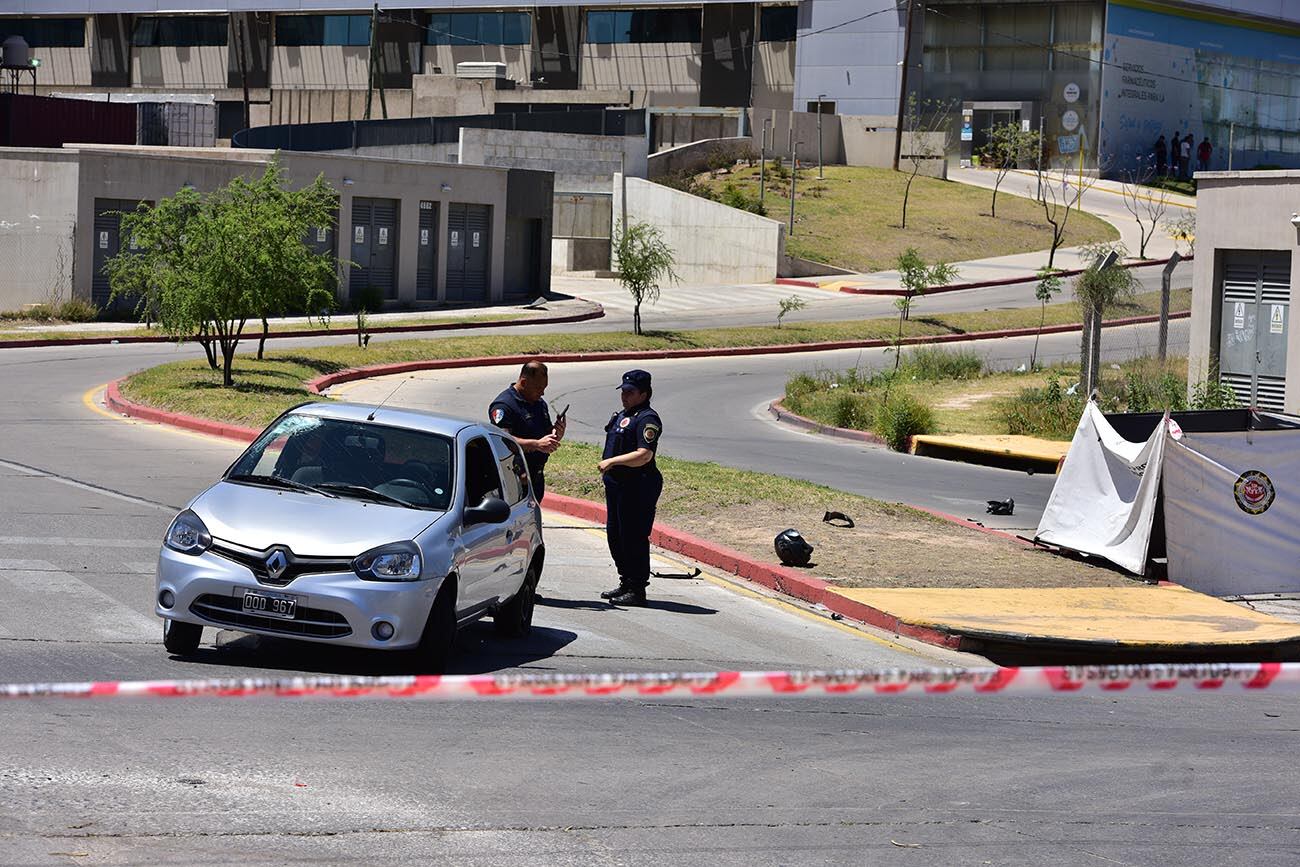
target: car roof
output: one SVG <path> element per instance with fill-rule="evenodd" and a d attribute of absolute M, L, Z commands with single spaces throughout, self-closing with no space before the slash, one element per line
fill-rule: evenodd
<path fill-rule="evenodd" d="M 407 408 L 385 406 L 377 410 L 374 405 L 331 401 L 311 403 L 294 408 L 292 413 L 346 421 L 367 422 L 385 426 L 404 428 L 453 437 L 467 428 L 473 427 L 480 428 L 484 427 L 482 422 L 448 415 Z M 373 420 L 367 418 L 374 412 Z"/>

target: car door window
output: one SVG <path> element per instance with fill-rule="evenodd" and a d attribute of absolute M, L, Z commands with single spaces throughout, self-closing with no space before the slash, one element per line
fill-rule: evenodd
<path fill-rule="evenodd" d="M 466 445 L 465 462 L 466 484 L 465 502 L 468 507 L 477 506 L 486 497 L 490 496 L 504 499 L 501 479 L 496 458 L 489 443 L 485 437 L 477 437 Z"/>
<path fill-rule="evenodd" d="M 493 437 L 495 449 L 499 457 L 498 461 L 506 502 L 513 506 L 527 498 L 529 488 L 527 467 L 518 443 L 503 437 Z"/>

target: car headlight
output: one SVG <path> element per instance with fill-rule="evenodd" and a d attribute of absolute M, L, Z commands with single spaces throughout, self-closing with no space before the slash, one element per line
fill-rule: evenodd
<path fill-rule="evenodd" d="M 422 564 L 419 549 L 414 543 L 409 541 L 385 545 L 371 550 L 357 557 L 353 562 L 353 569 L 359 577 L 368 580 L 391 581 L 414 581 L 420 579 Z"/>
<path fill-rule="evenodd" d="M 172 550 L 189 555 L 199 555 L 208 549 L 212 543 L 211 535 L 199 516 L 190 510 L 185 510 L 174 519 L 166 534 L 164 544 Z"/>

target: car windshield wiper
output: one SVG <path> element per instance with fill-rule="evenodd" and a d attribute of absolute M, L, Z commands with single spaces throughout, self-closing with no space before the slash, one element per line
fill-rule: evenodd
<path fill-rule="evenodd" d="M 320 484 L 321 488 L 361 497 L 413 509 L 422 508 L 415 504 L 365 486 L 360 485 L 328 482 Z"/>
<path fill-rule="evenodd" d="M 226 481 L 241 483 L 255 484 L 313 493 L 332 498 L 337 498 L 337 496 L 319 487 L 295 481 L 291 479 L 269 475 L 255 474 L 233 474 L 225 477 Z"/>

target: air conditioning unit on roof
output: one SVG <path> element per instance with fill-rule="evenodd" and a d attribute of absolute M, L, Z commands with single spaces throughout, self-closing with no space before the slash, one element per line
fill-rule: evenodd
<path fill-rule="evenodd" d="M 477 79 L 504 79 L 507 75 L 507 68 L 505 63 L 499 62 L 458 62 L 456 66 L 456 76 L 460 78 Z"/>

